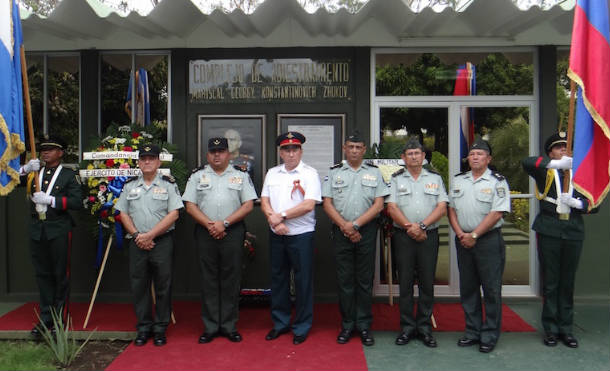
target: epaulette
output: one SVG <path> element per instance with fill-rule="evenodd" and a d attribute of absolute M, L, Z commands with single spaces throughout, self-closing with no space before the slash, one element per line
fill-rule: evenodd
<path fill-rule="evenodd" d="M 335 164 L 330 167 L 331 170 L 339 168 L 344 164 L 341 162 L 336 164 Z"/>
<path fill-rule="evenodd" d="M 462 172 L 461 172 L 457 174 L 454 175 L 454 177 L 458 177 L 459 176 L 464 175 L 469 171 L 464 171 Z"/>
<path fill-rule="evenodd" d="M 365 164 L 368 166 L 376 168 L 379 166 L 375 165 L 372 161 L 365 161 Z"/>
<path fill-rule="evenodd" d="M 437 175 L 441 175 L 440 174 L 433 166 L 428 163 L 422 167 L 428 171 L 429 172 Z"/>
<path fill-rule="evenodd" d="M 392 177 L 394 177 L 404 173 L 405 172 L 405 168 L 403 167 L 392 174 Z"/>
<path fill-rule="evenodd" d="M 501 181 L 505 180 L 505 177 L 499 173 L 495 171 L 492 171 L 491 174 L 493 176 L 498 180 Z"/>
<path fill-rule="evenodd" d="M 124 182 L 124 184 L 126 184 L 135 180 L 139 178 L 137 177 L 130 177 L 129 179 Z"/>
<path fill-rule="evenodd" d="M 196 173 L 197 171 L 201 170 L 206 166 L 204 165 L 199 167 L 198 167 L 192 170 L 192 173 Z"/>
<path fill-rule="evenodd" d="M 237 170 L 244 172 L 247 172 L 247 170 L 237 165 L 233 165 L 233 167 Z"/>
<path fill-rule="evenodd" d="M 169 175 L 164 175 L 163 174 L 162 179 L 171 183 L 175 183 L 175 178 L 173 176 Z"/>

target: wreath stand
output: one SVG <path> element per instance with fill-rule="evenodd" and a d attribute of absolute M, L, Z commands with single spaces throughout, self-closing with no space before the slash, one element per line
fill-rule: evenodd
<path fill-rule="evenodd" d="M 109 253 L 112 245 L 113 235 L 111 234 L 108 241 L 102 262 L 94 289 L 83 326 L 83 330 L 87 327 L 93 307 L 98 291 L 101 281 Z M 154 288 L 154 283 L 151 282 L 151 290 L 153 305 L 156 304 L 156 298 Z M 173 310 L 171 312 L 171 319 L 173 324 L 175 325 L 176 321 Z"/>

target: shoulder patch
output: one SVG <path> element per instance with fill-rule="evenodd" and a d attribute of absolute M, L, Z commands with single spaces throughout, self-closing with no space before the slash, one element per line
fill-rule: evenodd
<path fill-rule="evenodd" d="M 365 164 L 368 166 L 376 168 L 379 166 L 375 165 L 372 161 L 365 161 Z"/>
<path fill-rule="evenodd" d="M 204 165 L 199 167 L 198 167 L 192 170 L 192 173 L 196 173 L 197 171 L 201 170 L 206 166 Z"/>
<path fill-rule="evenodd" d="M 239 171 L 243 172 L 247 172 L 247 170 L 237 165 L 233 165 L 233 168 Z"/>
<path fill-rule="evenodd" d="M 501 181 L 505 180 L 505 177 L 499 173 L 495 171 L 492 171 L 491 174 L 493 176 L 498 180 Z"/>
<path fill-rule="evenodd" d="M 332 169 L 330 170 L 339 168 L 343 165 L 341 161 L 340 163 L 335 164 L 329 168 Z"/>
<path fill-rule="evenodd" d="M 392 177 L 395 177 L 399 175 L 404 173 L 405 172 L 405 168 L 403 167 L 392 174 Z"/>
<path fill-rule="evenodd" d="M 465 172 L 461 172 L 459 173 L 454 175 L 454 177 L 456 177 L 467 174 L 469 172 L 467 171 L 463 171 Z"/>
<path fill-rule="evenodd" d="M 169 175 L 164 175 L 163 174 L 162 179 L 171 183 L 175 183 L 175 178 L 173 176 Z"/>

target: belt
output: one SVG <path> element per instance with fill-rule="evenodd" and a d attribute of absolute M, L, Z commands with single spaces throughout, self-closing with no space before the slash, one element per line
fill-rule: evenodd
<path fill-rule="evenodd" d="M 399 231 L 406 231 L 406 229 L 394 226 L 393 225 L 393 229 Z M 438 227 L 434 227 L 436 228 L 426 229 L 426 232 L 430 232 L 435 231 L 439 228 Z"/>

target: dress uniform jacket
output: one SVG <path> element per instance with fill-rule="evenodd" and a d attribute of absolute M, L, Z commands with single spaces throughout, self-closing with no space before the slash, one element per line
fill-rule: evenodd
<path fill-rule="evenodd" d="M 474 247 L 469 249 L 461 246 L 456 236 L 457 255 L 460 278 L 460 294 L 466 322 L 466 338 L 478 340 L 482 343 L 495 345 L 500 335 L 502 308 L 501 290 L 505 259 L 505 244 L 499 227 L 504 223 L 501 218 L 489 231 L 478 238 Z M 510 212 L 510 192 L 508 184 L 502 175 L 488 169 L 475 181 L 471 171 L 458 174 L 453 179 L 450 192 L 450 206 L 455 210 L 460 228 L 465 232 L 472 232 L 491 211 Z M 484 293 L 485 322 L 482 319 L 482 311 L 480 291 L 481 286 Z"/>
<path fill-rule="evenodd" d="M 342 317 L 342 328 L 348 330 L 369 330 L 372 322 L 372 291 L 374 271 L 375 241 L 377 230 L 377 224 L 375 218 L 360 228 L 361 240 L 357 243 L 352 243 L 349 238 L 343 236 L 338 226 L 333 226 L 333 234 L 339 291 L 339 300 Z M 363 162 L 359 168 L 354 170 L 346 161 L 332 167 L 322 186 L 322 197 L 331 198 L 333 205 L 339 214 L 347 221 L 354 221 L 371 207 L 377 197 L 386 197 L 389 193 L 389 187 L 384 183 L 381 173 L 376 166 Z"/>
<path fill-rule="evenodd" d="M 230 334 L 236 331 L 236 325 L 238 318 L 239 293 L 241 282 L 243 244 L 246 230 L 242 220 L 224 229 L 227 234 L 224 238 L 217 240 L 210 236 L 206 228 L 197 224 L 195 230 L 195 236 L 197 241 L 201 273 L 202 303 L 202 317 L 206 334 L 215 334 L 219 332 Z M 196 169 L 190 177 L 183 195 L 183 201 L 192 202 L 209 218 L 213 221 L 223 221 L 241 207 L 243 203 L 257 198 L 256 192 L 247 171 L 229 165 L 221 175 L 217 174 L 208 164 L 204 168 Z"/>

